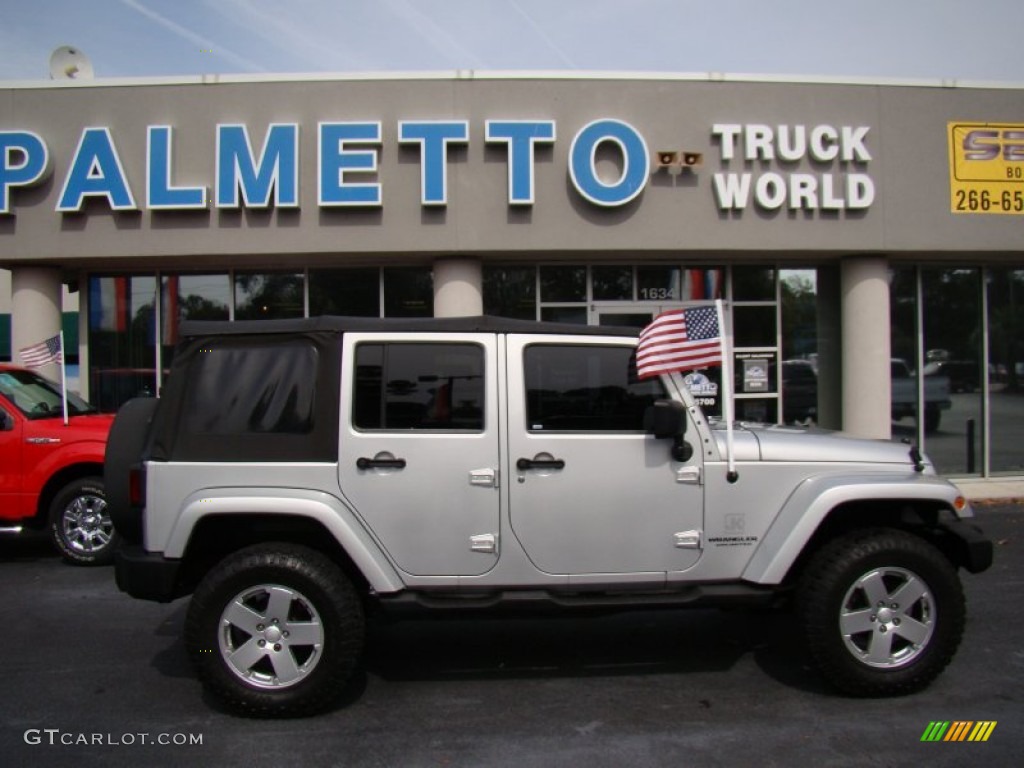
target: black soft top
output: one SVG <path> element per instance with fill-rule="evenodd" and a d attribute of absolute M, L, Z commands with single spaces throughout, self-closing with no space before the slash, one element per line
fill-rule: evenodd
<path fill-rule="evenodd" d="M 489 316 L 450 318 L 379 318 L 325 316 L 303 319 L 235 321 L 185 321 L 179 329 L 179 338 L 154 421 L 149 457 L 155 460 L 201 461 L 338 461 L 340 400 L 341 338 L 345 332 L 402 332 L 432 334 L 461 332 L 636 337 L 638 329 L 527 321 Z M 288 367 L 266 365 L 279 355 L 284 360 L 296 341 L 315 350 L 316 364 L 311 377 L 304 380 L 315 394 L 310 430 L 259 432 L 257 440 L 250 432 L 215 433 L 189 425 L 213 411 L 249 405 L 257 420 L 266 400 L 273 400 L 274 394 L 298 386 Z M 221 393 L 230 403 L 208 394 L 210 383 L 199 370 L 212 346 L 243 353 L 251 347 L 253 355 L 236 358 L 246 363 L 233 371 L 232 391 Z"/>
<path fill-rule="evenodd" d="M 638 329 L 620 326 L 592 326 L 564 323 L 529 321 L 484 315 L 469 317 L 434 318 L 379 318 L 336 316 L 322 316 L 300 319 L 229 321 L 184 321 L 179 328 L 179 338 L 223 335 L 296 333 L 303 334 L 322 332 L 334 333 L 357 332 L 417 332 L 421 333 L 464 332 L 617 336 L 632 337 L 638 336 Z"/>

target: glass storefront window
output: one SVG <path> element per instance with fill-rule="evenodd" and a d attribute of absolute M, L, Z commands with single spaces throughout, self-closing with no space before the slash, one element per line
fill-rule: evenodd
<path fill-rule="evenodd" d="M 890 341 L 893 375 L 892 386 L 895 403 L 906 402 L 915 414 L 920 411 L 916 381 L 913 377 L 907 382 L 897 380 L 907 377 L 895 375 L 904 370 L 911 371 L 916 366 L 918 354 L 918 340 L 917 317 L 918 312 L 917 289 L 917 269 L 913 267 L 897 266 L 890 269 Z M 910 439 L 918 443 L 917 431 L 914 420 L 893 421 L 892 434 L 893 439 Z"/>
<path fill-rule="evenodd" d="M 776 306 L 733 306 L 733 322 L 734 344 L 735 348 L 752 347 L 774 347 L 776 343 Z"/>
<path fill-rule="evenodd" d="M 90 358 L 89 401 L 103 412 L 115 412 L 121 404 L 134 397 L 155 395 L 157 390 L 156 373 L 156 278 L 153 274 L 140 276 L 94 277 L 89 278 L 88 321 L 88 339 Z"/>
<path fill-rule="evenodd" d="M 678 301 L 680 296 L 680 269 L 676 267 L 648 266 L 637 267 L 637 298 L 642 301 Z"/>
<path fill-rule="evenodd" d="M 334 315 L 380 317 L 380 271 L 377 267 L 365 268 L 309 270 L 309 316 Z"/>
<path fill-rule="evenodd" d="M 432 272 L 429 267 L 397 267 L 383 269 L 383 280 L 385 313 L 385 317 L 430 317 L 434 315 L 433 300 L 433 283 Z"/>
<path fill-rule="evenodd" d="M 783 269 L 779 271 L 782 362 L 780 366 L 782 398 L 782 422 L 787 423 L 805 423 L 809 420 L 820 423 L 818 407 L 818 384 L 817 271 L 813 269 Z M 777 373 L 773 370 L 773 379 Z"/>
<path fill-rule="evenodd" d="M 999 268 L 991 270 L 988 277 L 989 368 L 988 372 L 990 435 L 990 453 L 989 468 L 991 472 L 1024 472 L 1024 442 L 1020 434 L 1024 419 L 1024 305 L 1024 270 Z"/>
<path fill-rule="evenodd" d="M 629 266 L 602 266 L 592 266 L 592 299 L 602 301 L 630 301 L 634 300 L 633 289 L 633 269 Z"/>
<path fill-rule="evenodd" d="M 533 320 L 537 319 L 536 296 L 536 267 L 498 266 L 483 268 L 483 306 L 485 314 L 518 319 Z"/>
<path fill-rule="evenodd" d="M 712 300 L 724 298 L 724 279 L 725 270 L 721 268 L 696 267 L 684 269 L 682 273 L 682 300 L 687 301 Z"/>
<path fill-rule="evenodd" d="M 778 403 L 777 399 L 764 398 L 753 399 L 737 398 L 734 404 L 735 420 L 771 424 L 777 423 Z"/>
<path fill-rule="evenodd" d="M 733 293 L 732 297 L 734 301 L 775 301 L 775 271 L 774 267 L 752 266 L 734 266 L 732 269 Z"/>
<path fill-rule="evenodd" d="M 694 301 L 711 300 L 723 298 L 724 272 L 723 268 L 692 267 L 686 268 L 654 266 L 642 266 L 637 268 L 638 298 L 642 301 Z"/>
<path fill-rule="evenodd" d="M 304 317 L 303 275 L 291 273 L 236 273 L 234 282 L 235 294 L 235 320 L 295 318 Z"/>
<path fill-rule="evenodd" d="M 925 401 L 923 405 L 926 436 L 926 451 L 942 474 L 975 474 L 981 471 L 981 442 L 982 430 L 981 393 L 976 391 L 977 373 L 973 382 L 966 384 L 953 373 L 955 369 L 978 371 L 981 359 L 981 306 L 980 273 L 977 269 L 928 268 L 921 271 L 925 365 L 923 369 Z"/>
<path fill-rule="evenodd" d="M 780 270 L 782 337 L 783 359 L 812 359 L 817 351 L 817 308 L 816 271 L 812 269 L 800 270 Z"/>
<path fill-rule="evenodd" d="M 897 266 L 890 269 L 890 337 L 891 353 L 894 358 L 905 360 L 910 366 L 914 366 L 917 356 L 917 316 L 916 281 L 917 269 L 912 267 Z"/>
<path fill-rule="evenodd" d="M 540 298 L 542 302 L 584 302 L 587 298 L 586 292 L 587 286 L 587 270 L 585 266 L 541 266 L 540 271 L 541 293 Z"/>
<path fill-rule="evenodd" d="M 588 323 L 587 310 L 585 306 L 583 307 L 543 307 L 541 311 L 541 319 L 545 321 L 570 323 L 586 325 Z"/>
<path fill-rule="evenodd" d="M 165 373 L 169 368 L 173 357 L 174 347 L 178 340 L 178 327 L 183 320 L 228 320 L 230 316 L 231 288 L 229 277 L 226 273 L 202 275 L 164 275 L 161 279 L 161 364 Z"/>

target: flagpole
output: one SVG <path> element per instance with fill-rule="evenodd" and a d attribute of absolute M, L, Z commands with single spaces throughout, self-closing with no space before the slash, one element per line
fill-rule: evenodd
<path fill-rule="evenodd" d="M 721 388 L 723 399 L 723 414 L 726 424 L 727 480 L 733 484 L 739 478 L 735 467 L 733 423 L 734 419 L 733 398 L 732 347 L 732 340 L 731 327 L 726 331 L 724 307 L 722 299 L 716 299 L 715 304 L 720 333 L 720 339 L 722 362 L 722 379 Z"/>
<path fill-rule="evenodd" d="M 60 365 L 62 393 L 63 415 L 64 426 L 67 426 L 69 422 L 68 413 L 68 406 L 65 361 L 64 336 L 62 329 L 59 334 L 60 340 Z"/>

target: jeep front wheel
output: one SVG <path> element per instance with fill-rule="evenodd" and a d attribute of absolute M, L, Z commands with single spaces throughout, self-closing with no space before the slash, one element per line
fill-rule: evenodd
<path fill-rule="evenodd" d="M 206 576 L 192 597 L 185 625 L 186 646 L 202 683 L 232 711 L 249 716 L 306 716 L 326 709 L 336 701 L 353 674 L 363 646 L 364 620 L 360 598 L 340 568 L 323 554 L 309 548 L 287 544 L 265 544 L 242 549 L 225 559 Z"/>
<path fill-rule="evenodd" d="M 798 605 L 811 655 L 826 678 L 840 690 L 855 696 L 885 696 L 911 693 L 925 688 L 950 662 L 960 642 L 965 624 L 965 604 L 962 589 L 954 567 L 940 551 L 919 537 L 899 530 L 875 529 L 852 534 L 829 543 L 812 558 L 798 586 Z"/>
<path fill-rule="evenodd" d="M 56 494 L 50 506 L 49 519 L 51 538 L 64 559 L 76 565 L 103 565 L 111 563 L 119 541 L 110 516 L 102 479 L 94 476 L 71 481 Z"/>

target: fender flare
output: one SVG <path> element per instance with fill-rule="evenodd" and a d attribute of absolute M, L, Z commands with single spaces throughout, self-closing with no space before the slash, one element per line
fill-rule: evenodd
<path fill-rule="evenodd" d="M 372 537 L 349 507 L 332 495 L 319 491 L 295 488 L 265 488 L 249 487 L 244 489 L 232 488 L 210 488 L 198 490 L 186 498 L 168 539 L 163 556 L 169 558 L 180 558 L 184 556 L 192 535 L 201 520 L 212 515 L 227 516 L 234 514 L 258 514 L 287 516 L 314 520 L 326 529 L 349 556 L 374 591 L 383 594 L 401 591 L 405 585 L 384 551 Z"/>
<path fill-rule="evenodd" d="M 822 475 L 804 480 L 789 497 L 764 536 L 743 572 L 742 579 L 759 584 L 779 584 L 832 510 L 842 504 L 858 501 L 887 500 L 924 501 L 935 502 L 949 508 L 959 518 L 973 517 L 973 512 L 966 503 L 959 508 L 956 501 L 963 498 L 959 490 L 946 480 L 933 475 L 896 475 L 895 474 Z"/>

